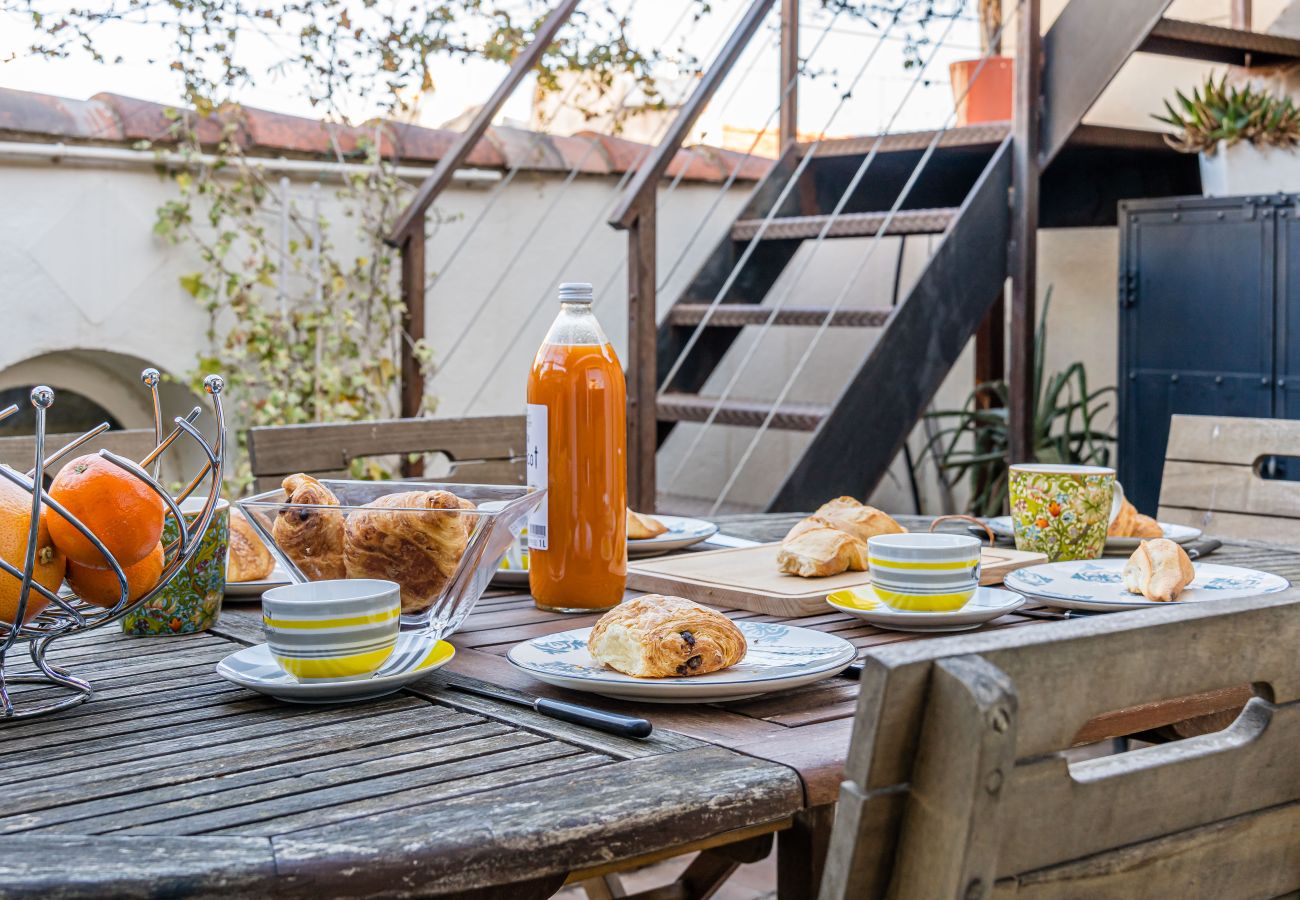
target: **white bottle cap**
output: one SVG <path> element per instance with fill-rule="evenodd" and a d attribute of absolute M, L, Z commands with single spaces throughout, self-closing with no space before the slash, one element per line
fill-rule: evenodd
<path fill-rule="evenodd" d="M 591 283 L 561 283 L 559 287 L 559 298 L 562 303 L 592 303 L 594 298 L 593 287 Z"/>

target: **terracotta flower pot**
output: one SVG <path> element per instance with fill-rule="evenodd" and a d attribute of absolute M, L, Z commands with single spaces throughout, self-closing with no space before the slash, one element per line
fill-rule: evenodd
<path fill-rule="evenodd" d="M 994 56 L 989 58 L 982 68 L 978 59 L 953 62 L 949 67 L 952 90 L 957 109 L 957 126 L 1011 120 L 1012 114 L 1014 60 L 1008 57 Z"/>

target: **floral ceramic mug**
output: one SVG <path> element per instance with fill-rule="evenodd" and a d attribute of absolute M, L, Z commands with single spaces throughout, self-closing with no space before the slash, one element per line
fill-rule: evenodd
<path fill-rule="evenodd" d="M 199 547 L 189 561 L 157 595 L 141 607 L 126 615 L 122 620 L 124 633 L 137 636 L 159 636 L 203 632 L 217 623 L 224 593 L 229 530 L 229 502 L 219 498 L 206 531 L 199 538 Z M 194 525 L 204 505 L 204 499 L 189 498 L 179 506 L 189 528 Z M 179 529 L 174 517 L 169 514 L 165 520 L 162 538 L 165 547 L 179 538 Z"/>
<path fill-rule="evenodd" d="M 1015 543 L 1018 550 L 1045 553 L 1051 561 L 1094 559 L 1102 555 L 1109 525 L 1118 514 L 1123 498 L 1122 488 L 1116 480 L 1114 469 L 1097 466 L 1054 464 L 1018 464 L 1010 467 L 1009 488 Z"/>

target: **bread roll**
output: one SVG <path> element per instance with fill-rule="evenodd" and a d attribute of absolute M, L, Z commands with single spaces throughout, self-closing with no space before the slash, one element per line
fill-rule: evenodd
<path fill-rule="evenodd" d="M 253 528 L 240 512 L 232 511 L 230 517 L 228 556 L 226 580 L 230 582 L 245 582 L 261 580 L 268 577 L 274 569 L 274 560 L 271 554 Z"/>
<path fill-rule="evenodd" d="M 852 497 L 842 496 L 824 504 L 814 513 L 814 517 L 820 518 L 828 522 L 831 526 L 865 542 L 871 537 L 884 534 L 904 533 L 908 531 L 887 514 L 878 509 L 861 503 Z"/>
<path fill-rule="evenodd" d="M 1109 537 L 1163 538 L 1163 530 L 1154 518 L 1139 513 L 1133 504 L 1124 498 L 1120 510 L 1115 519 L 1110 525 L 1107 533 Z"/>
<path fill-rule="evenodd" d="M 839 574 L 847 570 L 866 571 L 868 564 L 866 543 L 842 531 L 826 527 L 814 527 L 798 534 L 795 538 L 784 543 L 777 557 L 778 569 L 783 572 L 804 577 L 822 577 Z"/>
<path fill-rule="evenodd" d="M 384 579 L 396 582 L 401 588 L 401 606 L 403 613 L 417 613 L 428 609 L 439 597 L 456 571 L 467 545 L 476 517 L 459 511 L 476 509 L 475 504 L 446 490 L 402 492 L 383 496 L 354 511 L 347 521 L 344 542 L 344 558 L 347 577 Z"/>
<path fill-rule="evenodd" d="M 1181 593 L 1195 578 L 1195 571 L 1190 559 L 1181 546 L 1170 540 L 1161 538 L 1142 542 L 1121 571 L 1126 591 L 1141 595 L 1152 601 L 1166 602 L 1176 600 Z"/>
<path fill-rule="evenodd" d="M 619 605 L 599 619 L 588 637 L 588 649 L 595 661 L 633 677 L 648 678 L 703 675 L 732 666 L 744 658 L 748 647 L 743 634 L 725 615 L 682 598 L 659 595 L 647 595 Z"/>
<path fill-rule="evenodd" d="M 668 527 L 653 517 L 635 512 L 629 508 L 627 512 L 627 539 L 632 540 L 650 539 L 668 531 Z"/>
<path fill-rule="evenodd" d="M 344 515 L 342 511 L 319 507 L 337 507 L 339 502 L 336 496 L 316 479 L 301 473 L 284 478 L 283 487 L 288 503 L 303 506 L 279 510 L 272 526 L 272 534 L 276 543 L 306 577 L 313 581 L 345 578 L 343 551 Z"/>

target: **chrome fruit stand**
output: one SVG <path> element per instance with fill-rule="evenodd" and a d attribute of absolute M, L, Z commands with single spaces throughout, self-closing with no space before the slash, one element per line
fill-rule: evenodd
<path fill-rule="evenodd" d="M 128 585 L 122 566 L 88 528 L 38 486 L 43 485 L 46 469 L 110 428 L 104 422 L 47 456 L 45 450 L 47 412 L 55 401 L 55 391 L 42 385 L 32 389 L 30 399 L 35 415 L 34 466 L 24 474 L 0 464 L 0 475 L 32 496 L 31 514 L 22 568 L 0 557 L 0 569 L 20 582 L 14 622 L 0 618 L 0 720 L 27 718 L 77 705 L 93 696 L 91 684 L 45 658 L 54 641 L 112 623 L 152 600 L 196 553 L 219 499 L 223 462 L 225 424 L 221 395 L 225 383 L 220 375 L 208 375 L 203 386 L 210 400 L 216 425 L 213 437 L 207 440 L 195 424 L 203 409 L 196 405 L 186 416 L 173 419 L 173 427 L 164 435 L 159 388 L 161 377 L 156 369 L 146 368 L 140 379 L 151 392 L 154 416 L 155 448 L 137 463 L 104 449 L 98 454 L 145 484 L 160 497 L 178 525 L 179 537 L 164 548 L 166 561 L 157 585 L 136 600 L 129 601 Z M 63 517 L 104 555 L 119 584 L 119 598 L 111 607 L 84 603 L 66 588 L 52 591 L 34 580 L 39 527 L 44 506 Z M 198 445 L 206 461 L 188 484 L 174 497 L 159 481 L 162 456 L 183 436 Z M 23 693 L 11 696 L 10 685 L 33 684 L 64 689 L 52 699 L 45 696 L 31 704 L 23 703 Z M 179 505 L 206 483 L 207 496 L 201 509 L 188 524 Z M 12 671 L 13 656 L 25 644 L 35 671 Z M 29 621 L 23 622 L 34 592 L 50 604 Z M 0 411 L 0 422 L 21 411 L 16 403 Z"/>

